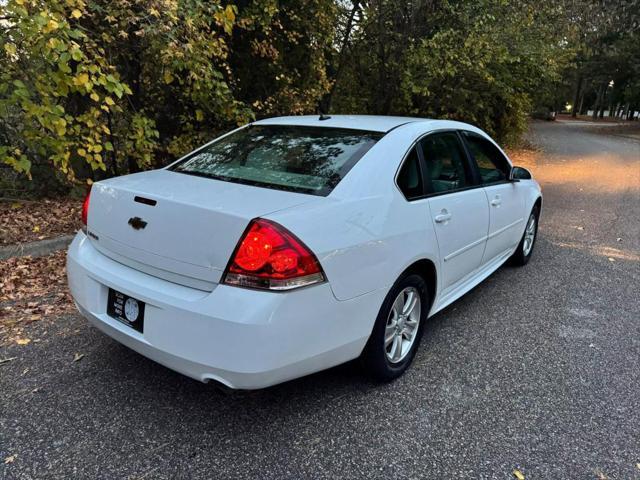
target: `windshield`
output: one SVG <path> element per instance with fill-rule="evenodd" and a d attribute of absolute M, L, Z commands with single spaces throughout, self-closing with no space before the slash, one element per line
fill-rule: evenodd
<path fill-rule="evenodd" d="M 190 155 L 170 169 L 174 171 L 233 182 L 319 195 L 328 195 L 359 159 L 382 137 L 383 133 L 336 128 L 272 125 L 253 125 L 222 138 Z"/>

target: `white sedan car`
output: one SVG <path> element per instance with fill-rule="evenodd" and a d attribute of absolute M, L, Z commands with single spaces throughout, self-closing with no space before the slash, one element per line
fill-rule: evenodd
<path fill-rule="evenodd" d="M 525 169 L 514 167 L 501 149 L 481 130 L 465 123 L 400 117 L 335 115 L 283 117 L 257 121 L 218 138 L 163 169 L 134 174 L 95 183 L 82 211 L 86 227 L 79 232 L 69 248 L 67 265 L 70 290 L 81 313 L 103 332 L 145 356 L 199 381 L 214 380 L 232 388 L 252 389 L 265 387 L 359 358 L 367 372 L 383 382 L 403 374 L 415 355 L 427 318 L 459 298 L 508 260 L 524 266 L 533 252 L 542 200 L 540 187 Z"/>

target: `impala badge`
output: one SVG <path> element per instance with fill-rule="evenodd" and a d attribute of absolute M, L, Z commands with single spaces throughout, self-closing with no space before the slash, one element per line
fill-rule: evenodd
<path fill-rule="evenodd" d="M 136 230 L 144 229 L 146 227 L 147 223 L 147 222 L 143 220 L 139 217 L 133 217 L 129 219 L 128 223 L 130 226 Z"/>

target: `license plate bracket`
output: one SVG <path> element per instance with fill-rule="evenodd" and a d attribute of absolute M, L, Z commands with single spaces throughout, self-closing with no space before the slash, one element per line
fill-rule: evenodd
<path fill-rule="evenodd" d="M 109 287 L 107 305 L 107 315 L 143 334 L 144 324 L 145 303 L 141 301 L 110 288 Z"/>

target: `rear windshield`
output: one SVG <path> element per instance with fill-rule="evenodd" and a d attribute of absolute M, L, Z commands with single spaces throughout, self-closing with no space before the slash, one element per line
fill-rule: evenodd
<path fill-rule="evenodd" d="M 252 125 L 223 138 L 190 155 L 170 168 L 174 171 L 232 182 L 326 196 L 383 134 L 374 132 L 335 128 L 271 125 Z"/>

